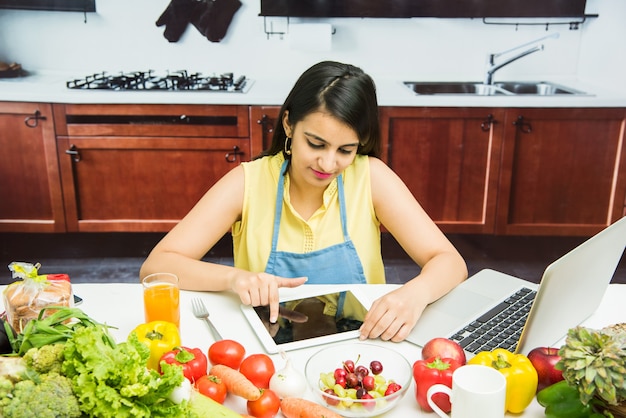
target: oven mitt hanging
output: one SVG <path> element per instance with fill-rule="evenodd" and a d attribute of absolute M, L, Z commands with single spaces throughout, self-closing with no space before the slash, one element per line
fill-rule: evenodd
<path fill-rule="evenodd" d="M 157 28 L 165 25 L 164 36 L 169 42 L 177 42 L 184 32 L 189 22 L 194 11 L 195 6 L 198 2 L 194 0 L 172 0 L 156 22 Z"/>
<path fill-rule="evenodd" d="M 196 11 L 192 16 L 190 21 L 198 30 L 205 37 L 212 42 L 219 42 L 224 38 L 234 15 L 243 4 L 239 0 L 201 0 L 196 2 Z"/>

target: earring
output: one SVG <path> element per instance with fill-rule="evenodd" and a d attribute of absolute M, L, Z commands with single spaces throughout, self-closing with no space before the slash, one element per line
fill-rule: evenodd
<path fill-rule="evenodd" d="M 291 150 L 289 145 L 289 141 L 292 139 L 290 137 L 286 137 L 284 147 L 284 153 L 287 155 L 291 155 Z"/>

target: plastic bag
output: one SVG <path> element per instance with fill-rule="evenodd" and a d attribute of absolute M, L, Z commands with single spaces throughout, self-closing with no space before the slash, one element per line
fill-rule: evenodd
<path fill-rule="evenodd" d="M 29 263 L 13 262 L 8 266 L 12 273 L 14 279 L 21 279 L 5 287 L 3 294 L 3 300 L 6 311 L 7 320 L 17 333 L 21 333 L 26 325 L 30 320 L 38 318 L 41 309 L 50 306 L 64 306 L 69 307 L 73 306 L 73 295 L 69 276 L 65 274 L 43 275 L 38 275 L 39 264 L 34 265 Z M 47 310 L 46 314 L 51 314 L 53 310 Z"/>

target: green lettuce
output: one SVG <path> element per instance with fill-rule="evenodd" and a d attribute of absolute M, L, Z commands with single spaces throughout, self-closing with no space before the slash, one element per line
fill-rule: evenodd
<path fill-rule="evenodd" d="M 138 340 L 133 332 L 126 342 L 116 344 L 104 326 L 78 328 L 66 343 L 62 368 L 63 374 L 71 380 L 73 389 L 83 413 L 95 417 L 186 417 L 187 403 L 176 404 L 168 398 L 172 391 L 181 384 L 184 378 L 180 366 L 164 365 L 162 375 L 146 367 L 150 353 L 148 348 Z"/>

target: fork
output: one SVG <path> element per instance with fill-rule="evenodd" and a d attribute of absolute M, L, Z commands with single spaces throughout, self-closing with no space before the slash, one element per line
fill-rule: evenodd
<path fill-rule="evenodd" d="M 222 337 L 217 330 L 213 324 L 209 319 L 209 313 L 203 301 L 199 298 L 193 298 L 192 301 L 192 310 L 195 317 L 204 321 L 208 326 L 212 334 L 215 341 L 222 340 Z"/>

